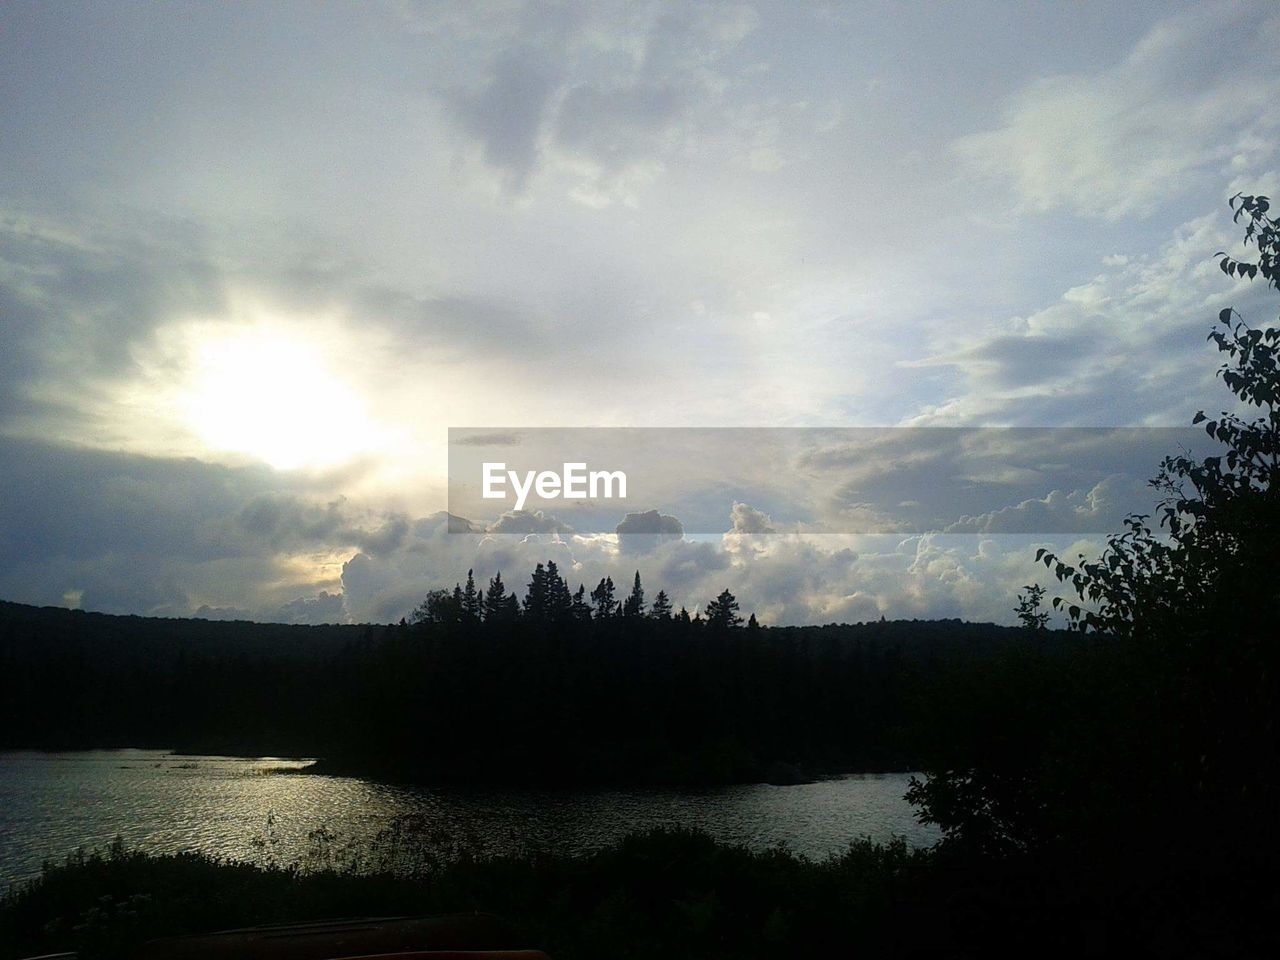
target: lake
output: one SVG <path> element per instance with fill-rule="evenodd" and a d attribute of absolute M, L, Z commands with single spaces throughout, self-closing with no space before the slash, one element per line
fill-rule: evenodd
<path fill-rule="evenodd" d="M 903 797 L 909 774 L 857 775 L 793 786 L 745 785 L 701 790 L 645 788 L 556 791 L 479 788 L 410 788 L 354 778 L 300 773 L 308 760 L 180 756 L 156 749 L 57 753 L 0 753 L 0 886 L 38 875 L 43 859 L 59 859 L 79 847 L 104 847 L 120 835 L 128 847 L 160 852 L 189 850 L 260 862 L 270 855 L 283 864 L 306 857 L 310 834 L 321 827 L 357 848 L 401 818 L 410 817 L 445 836 L 467 836 L 484 852 L 509 852 L 532 846 L 570 852 L 593 850 L 637 829 L 676 825 L 699 827 L 717 838 L 762 850 L 779 845 L 815 859 L 840 851 L 860 835 L 883 841 L 897 835 L 918 846 L 937 840 L 936 830 L 918 824 Z"/>

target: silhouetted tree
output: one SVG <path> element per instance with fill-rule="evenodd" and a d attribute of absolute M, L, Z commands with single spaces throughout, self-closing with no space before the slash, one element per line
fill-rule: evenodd
<path fill-rule="evenodd" d="M 586 597 L 585 585 L 581 583 L 573 596 L 570 612 L 571 618 L 577 622 L 589 622 L 592 618 L 592 608 Z"/>
<path fill-rule="evenodd" d="M 469 569 L 465 586 L 463 589 L 460 604 L 461 615 L 464 622 L 475 624 L 480 622 L 482 614 L 483 597 L 482 592 L 477 590 L 475 582 L 473 570 Z"/>
<path fill-rule="evenodd" d="M 623 604 L 622 611 L 623 616 L 630 617 L 638 617 L 643 615 L 645 611 L 644 591 L 642 587 L 640 574 L 638 569 L 635 573 L 632 591 Z"/>
<path fill-rule="evenodd" d="M 1017 598 L 1018 602 L 1015 611 L 1017 618 L 1025 627 L 1034 632 L 1046 630 L 1049 614 L 1041 609 L 1045 592 L 1044 588 L 1037 585 L 1025 585 Z"/>
<path fill-rule="evenodd" d="M 1129 516 L 1124 533 L 1110 537 L 1104 555 L 1091 563 L 1083 554 L 1070 566 L 1048 551 L 1038 550 L 1037 558 L 1076 593 L 1079 604 L 1054 598 L 1054 607 L 1064 606 L 1072 626 L 1115 636 L 1137 636 L 1200 616 L 1207 610 L 1224 613 L 1236 625 L 1242 616 L 1240 589 L 1277 554 L 1277 475 L 1280 471 L 1280 328 L 1252 329 L 1230 308 L 1220 311 L 1217 328 L 1208 337 L 1229 359 L 1217 374 L 1243 405 L 1260 409 L 1261 415 L 1249 421 L 1229 411 L 1212 420 L 1201 410 L 1192 420 L 1227 448 L 1225 454 L 1197 462 L 1185 455 L 1166 457 L 1152 485 L 1164 494 L 1159 523 L 1165 534 L 1152 530 L 1145 515 Z M 1280 222 L 1268 216 L 1268 198 L 1238 195 L 1230 200 L 1236 222 L 1246 217 L 1246 242 L 1255 243 L 1261 256 L 1254 264 L 1219 255 L 1221 269 L 1230 276 L 1253 278 L 1261 274 L 1271 287 L 1280 287 Z M 1273 589 L 1246 593 L 1247 608 L 1269 618 L 1280 594 Z"/>
<path fill-rule="evenodd" d="M 1020 701 L 992 688 L 986 698 L 1012 707 L 999 723 L 1004 739 L 985 741 L 961 724 L 936 723 L 954 737 L 931 763 L 928 781 L 914 783 L 908 797 L 953 841 L 987 851 L 1022 851 L 1062 837 L 1155 833 L 1154 850 L 1184 836 L 1194 844 L 1196 830 L 1213 823 L 1270 823 L 1280 793 L 1280 651 L 1275 624 L 1280 623 L 1280 487 L 1280 327 L 1252 328 L 1231 309 L 1223 309 L 1209 338 L 1227 358 L 1218 373 L 1241 409 L 1255 408 L 1259 415 L 1197 413 L 1194 419 L 1226 452 L 1198 460 L 1186 454 L 1165 457 L 1152 484 L 1163 496 L 1155 529 L 1144 515 L 1130 515 L 1096 560 L 1081 554 L 1071 563 L 1042 548 L 1036 556 L 1075 597 L 1052 599 L 1073 629 L 1096 638 L 1070 675 L 1051 664 L 1011 660 L 1002 689 L 1024 691 Z M 1280 286 L 1280 228 L 1265 197 L 1237 196 L 1230 201 L 1236 220 L 1246 220 L 1245 239 L 1260 250 L 1256 264 L 1218 254 L 1223 272 Z M 1024 625 L 1041 627 L 1040 589 L 1025 588 L 1017 612 Z M 1236 848 L 1233 856 L 1252 857 L 1261 835 Z M 1054 687 L 1054 709 L 1046 710 L 1036 688 Z"/>
<path fill-rule="evenodd" d="M 595 612 L 596 619 L 603 619 L 616 616 L 618 612 L 618 605 L 615 599 L 615 588 L 611 576 L 601 579 L 598 585 L 591 593 L 591 599 L 595 607 Z"/>
<path fill-rule="evenodd" d="M 524 616 L 528 619 L 535 622 L 544 622 L 549 619 L 550 599 L 547 570 L 540 561 L 535 567 L 523 599 Z"/>
<path fill-rule="evenodd" d="M 414 623 L 432 623 L 441 624 L 458 622 L 460 615 L 459 599 L 453 592 L 440 589 L 436 589 L 428 592 L 422 603 L 414 610 L 409 619 Z"/>
<path fill-rule="evenodd" d="M 672 612 L 672 604 L 665 590 L 660 590 L 656 596 L 649 613 L 650 618 L 665 620 L 671 618 Z"/>
<path fill-rule="evenodd" d="M 711 626 L 722 629 L 726 629 L 740 626 L 743 620 L 739 613 L 739 605 L 735 596 L 726 588 L 717 598 L 709 602 L 705 608 L 707 623 Z"/>
<path fill-rule="evenodd" d="M 483 598 L 483 620 L 488 623 L 509 622 L 514 620 L 518 617 L 519 609 L 515 595 L 508 593 L 502 580 L 500 571 L 490 580 L 488 589 Z"/>
<path fill-rule="evenodd" d="M 555 561 L 548 561 L 546 576 L 547 603 L 546 618 L 552 623 L 562 623 L 568 621 L 572 614 L 572 597 L 565 581 L 559 572 Z"/>

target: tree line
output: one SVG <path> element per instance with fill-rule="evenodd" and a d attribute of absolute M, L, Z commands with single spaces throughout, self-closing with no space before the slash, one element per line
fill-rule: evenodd
<path fill-rule="evenodd" d="M 663 615 L 661 604 L 644 605 L 642 589 L 609 604 L 607 597 L 589 619 L 540 616 L 537 590 L 514 617 L 486 615 L 466 616 L 461 605 L 429 601 L 433 614 L 388 625 L 311 627 L 114 616 L 0 603 L 0 748 L 164 747 L 199 753 L 317 757 L 328 770 L 434 783 L 552 784 L 790 780 L 825 772 L 914 768 L 913 731 L 922 684 L 951 662 L 988 660 L 1001 648 L 1026 642 L 1023 630 L 957 621 L 900 621 L 815 627 L 769 627 L 741 621 L 735 598 L 726 591 L 700 613 Z M 532 579 L 563 597 L 547 562 Z M 489 586 L 483 600 L 510 595 Z"/>
<path fill-rule="evenodd" d="M 546 624 L 585 623 L 613 618 L 647 618 L 662 621 L 676 619 L 683 623 L 704 623 L 714 629 L 731 629 L 743 623 L 737 598 L 727 588 L 706 604 L 704 611 L 691 615 L 684 606 L 675 614 L 666 590 L 659 590 L 651 606 L 647 605 L 639 570 L 635 572 L 631 592 L 620 600 L 611 576 L 603 577 L 589 595 L 583 582 L 572 594 L 555 561 L 536 564 L 522 601 L 508 590 L 499 571 L 490 579 L 487 590 L 477 587 L 473 570 L 468 570 L 465 585 L 457 582 L 452 590 L 435 589 L 416 607 L 408 622 L 416 623 L 468 625 L 513 623 L 518 620 Z M 759 627 L 753 612 L 746 621 L 749 628 Z"/>

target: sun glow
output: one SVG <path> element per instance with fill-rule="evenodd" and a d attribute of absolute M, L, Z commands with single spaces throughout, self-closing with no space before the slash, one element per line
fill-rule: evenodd
<path fill-rule="evenodd" d="M 230 327 L 201 324 L 191 329 L 187 346 L 184 383 L 176 398 L 181 418 L 207 448 L 216 451 L 248 455 L 279 469 L 320 468 L 341 464 L 371 450 L 378 435 L 357 392 L 334 371 L 318 339 L 283 325 L 257 324 Z"/>

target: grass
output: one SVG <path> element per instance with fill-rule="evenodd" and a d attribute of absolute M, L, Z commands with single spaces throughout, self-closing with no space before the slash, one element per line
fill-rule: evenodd
<path fill-rule="evenodd" d="M 885 845 L 857 840 L 841 855 L 817 863 L 781 850 L 758 852 L 718 842 L 695 830 L 665 829 L 632 835 L 601 851 L 579 857 L 532 851 L 516 856 L 488 856 L 472 853 L 467 844 L 422 837 L 418 856 L 409 855 L 415 833 L 411 827 L 358 855 L 326 831 L 317 831 L 305 861 L 277 866 L 265 850 L 262 863 L 220 861 L 200 854 L 153 855 L 115 844 L 105 851 L 79 852 L 60 863 L 47 863 L 40 878 L 11 890 L 0 902 L 0 957 L 15 957 L 76 948 L 86 957 L 124 957 L 136 944 L 157 937 L 276 922 L 367 915 L 408 915 L 476 911 L 493 912 L 511 921 L 528 945 L 547 950 L 557 960 L 647 957 L 691 958 L 812 956 L 859 947 L 873 955 L 883 955 L 905 912 L 910 912 L 932 856 L 897 841 Z M 389 850 L 398 850 L 399 869 L 389 868 Z"/>

